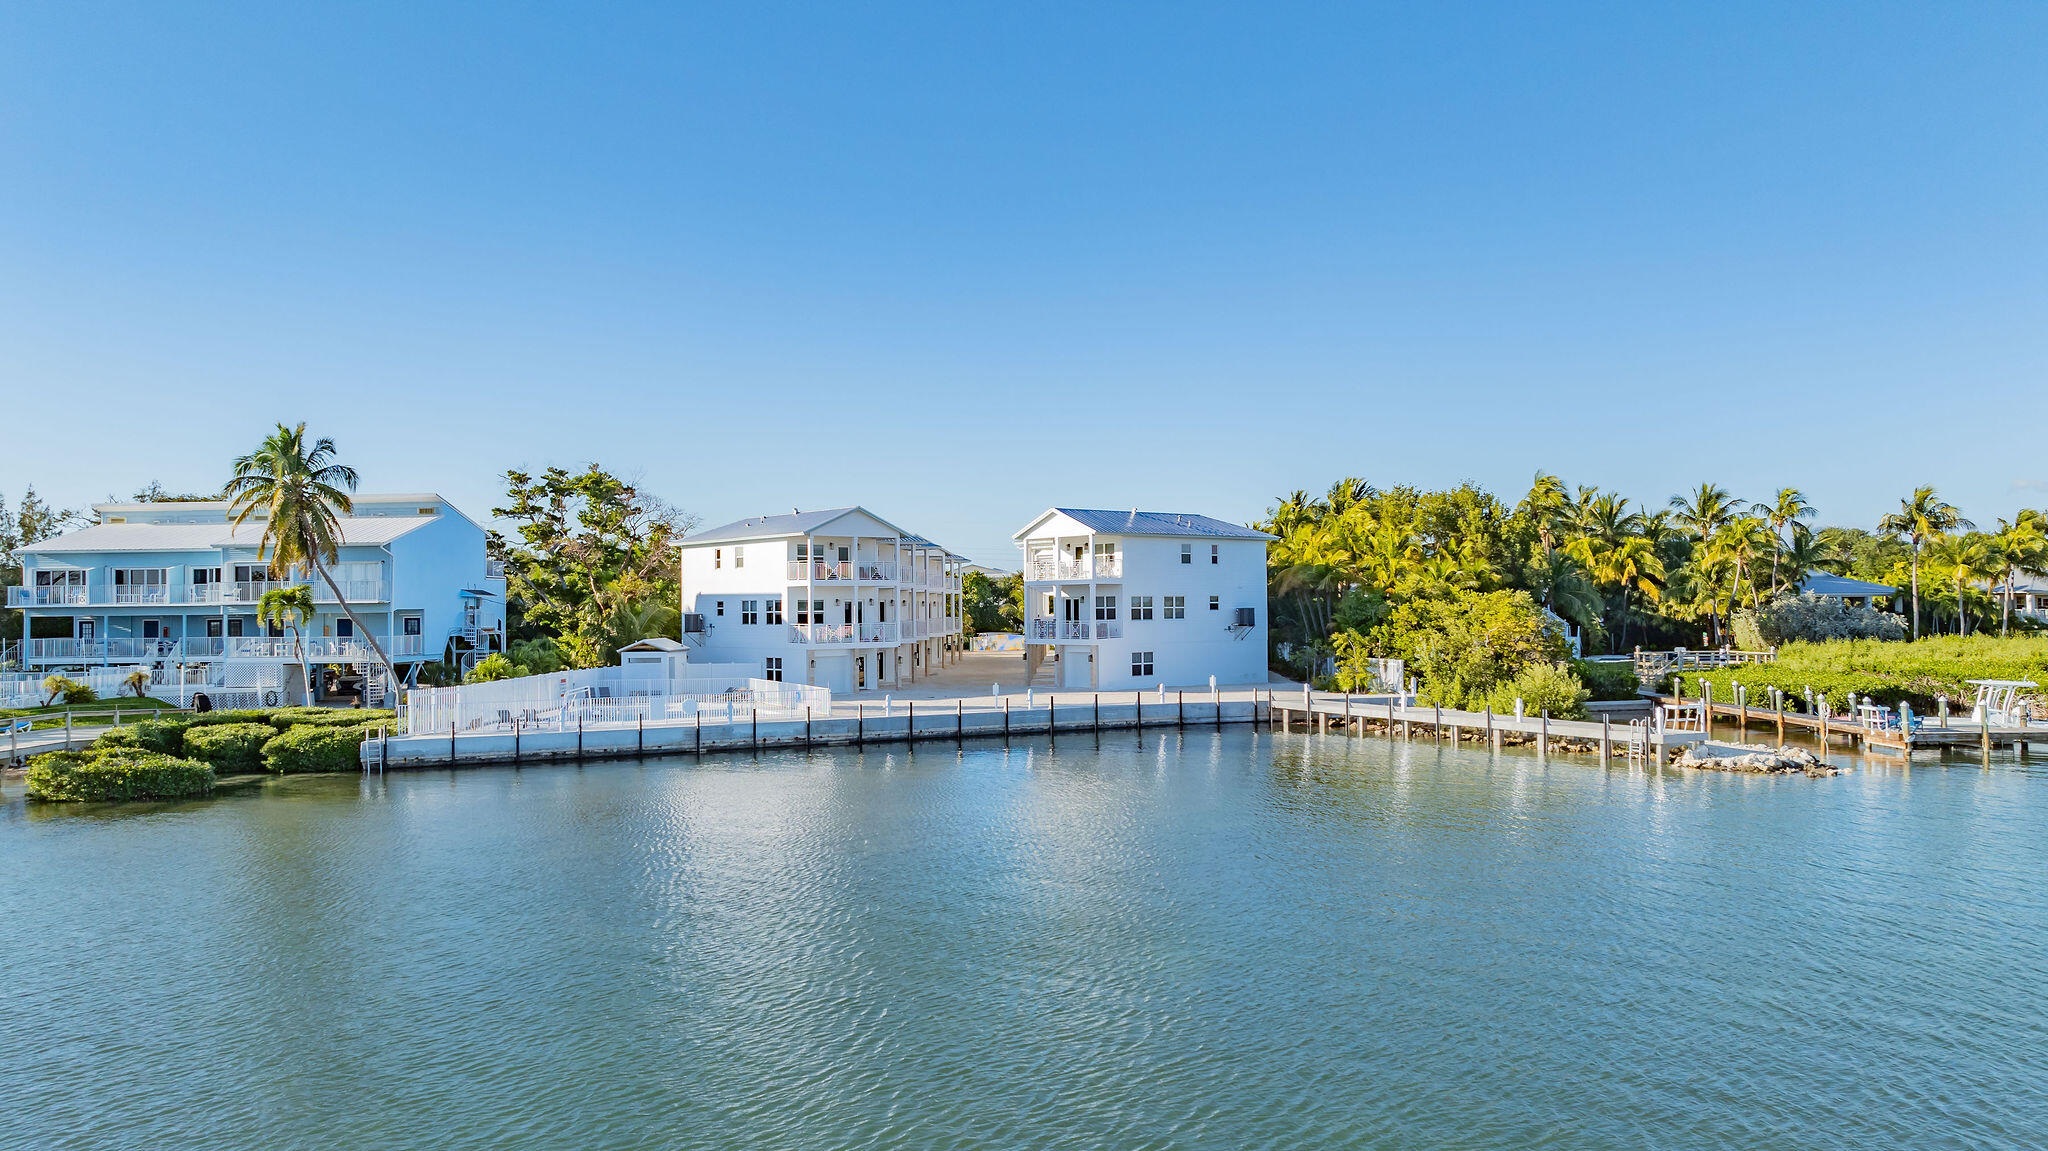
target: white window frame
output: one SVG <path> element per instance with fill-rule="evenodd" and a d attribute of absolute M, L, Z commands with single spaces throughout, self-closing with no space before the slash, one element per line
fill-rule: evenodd
<path fill-rule="evenodd" d="M 1155 674 L 1155 653 L 1151 651 L 1132 651 L 1131 656 L 1131 673 L 1134 678 L 1152 678 Z"/>
<path fill-rule="evenodd" d="M 741 599 L 740 604 L 740 622 L 742 626 L 757 624 L 759 619 L 759 605 L 760 601 L 752 599 Z"/>
<path fill-rule="evenodd" d="M 1162 618 L 1168 620 L 1185 620 L 1185 596 L 1163 596 L 1162 601 Z"/>
<path fill-rule="evenodd" d="M 1192 565 L 1192 544 L 1181 544 L 1180 562 L 1184 565 Z"/>
<path fill-rule="evenodd" d="M 1220 563 L 1220 545 L 1212 543 L 1210 561 L 1212 565 L 1216 565 Z"/>
<path fill-rule="evenodd" d="M 1100 621 L 1115 621 L 1117 617 L 1117 595 L 1102 595 L 1098 594 L 1095 598 L 1095 620 Z"/>
<path fill-rule="evenodd" d="M 763 678 L 772 682 L 784 682 L 783 661 L 781 657 L 764 657 L 764 673 Z"/>
<path fill-rule="evenodd" d="M 734 567 L 736 570 L 744 567 L 744 551 L 743 546 L 735 546 L 734 551 Z"/>
<path fill-rule="evenodd" d="M 1139 621 L 1149 621 L 1153 619 L 1154 605 L 1154 597 L 1149 595 L 1140 596 L 1135 595 L 1130 598 L 1129 609 L 1129 619 L 1134 622 Z"/>
<path fill-rule="evenodd" d="M 764 601 L 764 623 L 773 626 L 781 626 L 784 622 L 782 597 L 770 597 Z"/>
<path fill-rule="evenodd" d="M 1209 611 L 1220 611 L 1220 596 L 1213 595 L 1209 597 Z"/>

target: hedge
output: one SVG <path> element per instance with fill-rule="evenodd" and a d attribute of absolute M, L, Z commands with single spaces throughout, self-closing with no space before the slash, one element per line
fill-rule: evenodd
<path fill-rule="evenodd" d="M 277 734 L 276 729 L 265 723 L 228 723 L 202 726 L 186 731 L 184 738 L 184 753 L 187 757 L 211 765 L 218 774 L 247 774 L 260 771 L 264 768 L 263 749 L 267 742 Z"/>
<path fill-rule="evenodd" d="M 146 720 L 111 728 L 95 740 L 95 746 L 107 749 L 133 749 L 170 756 L 177 756 L 183 754 L 183 738 L 187 726 L 182 717 Z"/>
<path fill-rule="evenodd" d="M 269 739 L 261 748 L 267 770 L 281 774 L 347 772 L 358 770 L 360 765 L 360 747 L 375 725 L 348 727 L 319 724 L 298 724 Z M 387 724 L 391 721 L 386 718 L 375 722 Z"/>
<path fill-rule="evenodd" d="M 101 801 L 167 799 L 210 794 L 214 787 L 215 773 L 207 764 L 134 749 L 114 748 L 49 753 L 31 759 L 26 774 L 26 794 L 41 801 Z"/>
<path fill-rule="evenodd" d="M 1788 644 L 1779 648 L 1775 663 L 1751 664 L 1708 671 L 1689 670 L 1682 673 L 1686 697 L 1697 699 L 1701 682 L 1711 683 L 1716 702 L 1732 702 L 1735 682 L 1746 686 L 1751 706 L 1765 706 L 1768 687 L 1783 690 L 1791 710 L 1804 710 L 1804 688 L 1827 698 L 1831 711 L 1845 710 L 1850 693 L 1893 707 L 1906 702 L 1921 714 L 1935 714 L 1943 697 L 1956 707 L 1967 707 L 1976 692 L 1966 681 L 1973 679 L 2031 680 L 2048 686 L 2048 638 L 1932 637 L 1909 643 L 1862 640 Z"/>
<path fill-rule="evenodd" d="M 367 709 L 287 708 L 268 713 L 263 720 L 281 732 L 302 725 L 341 727 L 394 723 L 396 714 L 390 710 Z"/>
<path fill-rule="evenodd" d="M 1636 699 L 1641 686 L 1632 664 L 1627 662 L 1593 662 L 1574 660 L 1571 668 L 1590 692 L 1593 700 L 1607 701 Z"/>

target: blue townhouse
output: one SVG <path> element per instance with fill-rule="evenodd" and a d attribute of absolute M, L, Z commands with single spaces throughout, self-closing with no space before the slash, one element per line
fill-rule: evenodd
<path fill-rule="evenodd" d="M 282 627 L 258 624 L 257 604 L 264 591 L 287 586 L 287 573 L 271 569 L 257 554 L 263 525 L 255 516 L 232 528 L 225 501 L 96 504 L 97 524 L 17 549 L 23 568 L 23 585 L 9 589 L 8 606 L 24 611 L 17 659 L 26 670 L 46 672 L 101 666 L 149 666 L 159 685 L 281 682 L 286 692 L 327 679 L 318 672 L 372 669 L 376 658 L 323 581 L 298 579 L 312 588 L 317 613 L 294 637 Z M 342 547 L 330 571 L 353 612 L 384 646 L 405 681 L 422 665 L 452 654 L 463 666 L 504 645 L 505 585 L 502 563 L 487 557 L 485 529 L 437 494 L 356 495 L 352 513 L 340 518 Z"/>

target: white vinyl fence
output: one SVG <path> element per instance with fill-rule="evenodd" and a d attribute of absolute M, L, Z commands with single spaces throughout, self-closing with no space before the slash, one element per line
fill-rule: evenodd
<path fill-rule="evenodd" d="M 49 695 L 41 686 L 49 672 L 0 673 L 0 707 L 15 708 L 40 707 Z M 62 672 L 70 680 L 87 685 L 103 700 L 134 694 L 124 682 L 129 674 L 138 670 L 149 673 L 150 667 L 140 665 L 135 667 L 93 667 L 80 672 Z M 150 695 L 159 695 L 158 691 L 153 687 L 144 690 Z"/>
<path fill-rule="evenodd" d="M 403 728 L 408 735 L 484 730 L 561 730 L 693 721 L 701 712 L 706 718 L 757 714 L 764 719 L 802 718 L 807 708 L 819 715 L 830 715 L 832 696 L 828 689 L 758 679 L 751 664 L 683 666 L 683 677 L 672 677 L 657 665 L 632 665 L 562 672 L 477 684 L 407 691 Z"/>

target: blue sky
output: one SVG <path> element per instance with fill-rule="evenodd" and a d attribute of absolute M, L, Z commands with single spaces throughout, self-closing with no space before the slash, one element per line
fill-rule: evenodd
<path fill-rule="evenodd" d="M 1478 482 L 1516 499 L 1537 467 L 1655 501 L 1711 477 L 1750 497 L 1797 484 L 1832 522 L 1868 523 L 1917 483 L 1932 483 L 1982 522 L 2048 499 L 2048 9 L 2038 5 L 1132 6 L 884 5 L 12 5 L 0 14 L 0 491 L 12 502 L 28 482 L 70 504 L 163 483 L 206 487 L 273 422 L 305 420 L 335 438 L 371 489 L 436 489 L 480 513 L 506 467 L 601 461 L 707 520 L 855 501 L 986 561 L 1009 561 L 1008 533 L 1047 504 L 1161 508 L 1252 519 L 1279 494 L 1356 473 L 1382 485 Z"/>

